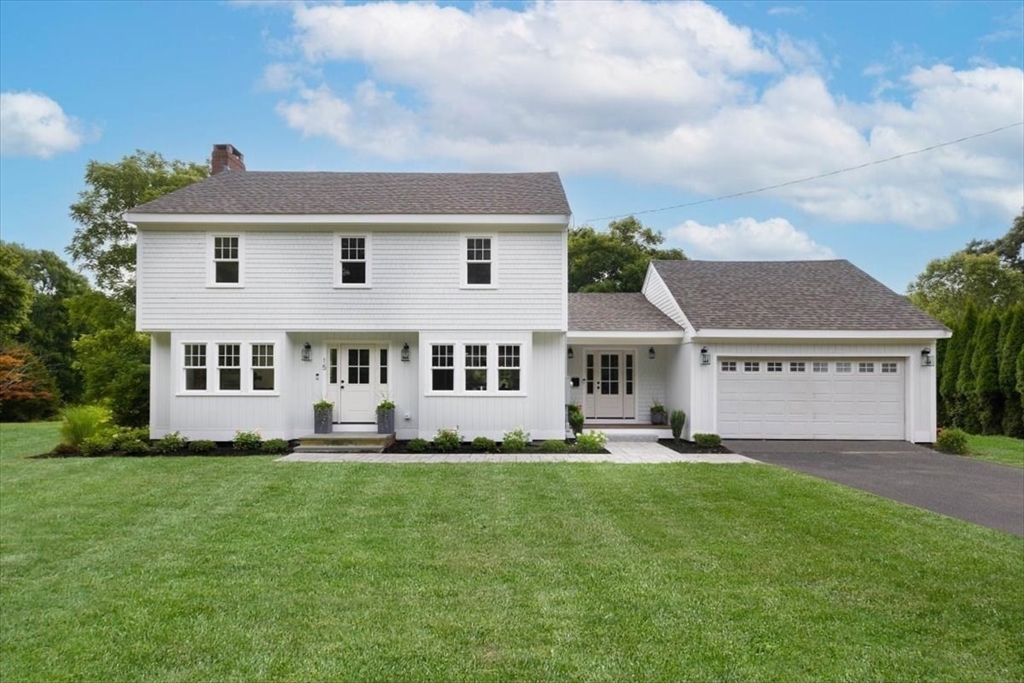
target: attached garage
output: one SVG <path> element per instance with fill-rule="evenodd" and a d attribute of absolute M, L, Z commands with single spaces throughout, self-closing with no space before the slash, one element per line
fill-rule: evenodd
<path fill-rule="evenodd" d="M 905 360 L 896 358 L 820 358 L 720 357 L 717 363 L 717 423 L 720 435 L 729 438 L 785 439 L 886 439 L 901 440 L 906 437 L 906 375 Z"/>

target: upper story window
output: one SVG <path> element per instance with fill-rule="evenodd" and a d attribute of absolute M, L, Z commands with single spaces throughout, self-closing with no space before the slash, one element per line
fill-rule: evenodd
<path fill-rule="evenodd" d="M 371 283 L 371 239 L 369 235 L 355 235 L 341 234 L 335 236 L 335 286 L 342 287 L 369 287 Z"/>
<path fill-rule="evenodd" d="M 243 283 L 244 240 L 242 235 L 238 234 L 224 235 L 208 235 L 208 286 L 219 287 L 241 287 Z"/>
<path fill-rule="evenodd" d="M 462 286 L 477 287 L 492 287 L 496 285 L 493 268 L 494 263 L 494 238 L 483 236 L 470 236 L 464 238 L 463 245 L 464 249 Z"/>

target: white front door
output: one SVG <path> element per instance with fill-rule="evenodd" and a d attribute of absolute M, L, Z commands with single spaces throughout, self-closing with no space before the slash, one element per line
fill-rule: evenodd
<path fill-rule="evenodd" d="M 377 379 L 380 373 L 377 348 L 370 345 L 344 345 L 332 350 L 330 380 L 333 386 L 331 394 L 337 397 L 335 409 L 335 422 L 376 422 L 377 391 L 379 386 Z"/>
<path fill-rule="evenodd" d="M 587 351 L 586 360 L 586 392 L 585 413 L 587 417 L 598 419 L 618 419 L 634 417 L 634 354 L 630 352 L 608 350 L 604 351 Z"/>

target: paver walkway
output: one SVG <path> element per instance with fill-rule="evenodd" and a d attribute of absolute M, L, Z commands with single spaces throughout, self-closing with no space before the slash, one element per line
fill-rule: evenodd
<path fill-rule="evenodd" d="M 606 447 L 608 454 L 538 454 L 468 454 L 458 453 L 448 454 L 426 453 L 422 454 L 312 453 L 295 453 L 279 458 L 276 462 L 344 462 L 367 463 L 476 463 L 493 462 L 498 463 L 521 462 L 599 462 L 623 464 L 654 464 L 684 462 L 695 463 L 753 463 L 757 461 L 737 454 L 680 454 L 655 442 L 607 442 Z"/>

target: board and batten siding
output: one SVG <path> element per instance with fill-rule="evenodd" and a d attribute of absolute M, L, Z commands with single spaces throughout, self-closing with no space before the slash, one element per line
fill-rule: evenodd
<path fill-rule="evenodd" d="M 138 238 L 138 328 L 142 331 L 205 329 L 256 329 L 325 331 L 404 330 L 447 329 L 565 331 L 565 231 L 493 231 L 484 226 L 448 232 L 294 231 L 244 230 L 244 288 L 207 288 L 207 233 L 203 231 L 140 230 Z M 370 288 L 339 288 L 334 286 L 334 235 L 343 234 L 371 234 L 370 258 L 371 282 Z M 461 288 L 462 235 L 491 234 L 494 238 L 496 288 Z"/>
<path fill-rule="evenodd" d="M 565 439 L 565 335 L 560 333 L 507 333 L 498 335 L 457 331 L 423 333 L 420 337 L 420 373 L 423 390 L 419 397 L 419 425 L 417 437 L 433 439 L 439 429 L 457 429 L 465 440 L 483 436 L 499 442 L 506 431 L 522 427 L 535 439 Z M 520 344 L 525 392 L 520 395 L 503 396 L 491 393 L 483 395 L 468 393 L 436 394 L 429 391 L 430 382 L 431 344 L 474 344 L 485 343 L 496 344 L 509 343 Z"/>
<path fill-rule="evenodd" d="M 717 416 L 717 388 L 718 366 L 720 359 L 752 360 L 779 359 L 828 360 L 861 359 L 898 359 L 903 361 L 904 372 L 905 422 L 905 439 L 915 442 L 934 442 L 936 432 L 936 382 L 935 367 L 921 367 L 920 362 L 921 348 L 930 348 L 933 358 L 935 353 L 934 341 L 895 343 L 878 342 L 840 343 L 717 343 L 696 341 L 683 346 L 683 372 L 690 376 L 689 401 L 692 411 L 685 430 L 686 438 L 691 438 L 694 433 L 718 433 Z M 700 347 L 707 345 L 711 354 L 711 365 L 700 366 Z"/>

